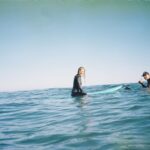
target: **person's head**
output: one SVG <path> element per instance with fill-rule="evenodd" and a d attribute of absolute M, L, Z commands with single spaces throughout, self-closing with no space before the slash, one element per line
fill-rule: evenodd
<path fill-rule="evenodd" d="M 77 74 L 81 76 L 85 77 L 85 68 L 83 67 L 79 67 L 78 70 Z"/>
<path fill-rule="evenodd" d="M 150 74 L 147 72 L 143 72 L 143 74 L 142 75 L 145 80 L 146 80 L 150 79 Z"/>

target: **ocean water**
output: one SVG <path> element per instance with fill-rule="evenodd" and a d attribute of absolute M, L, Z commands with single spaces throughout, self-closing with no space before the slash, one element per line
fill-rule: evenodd
<path fill-rule="evenodd" d="M 71 89 L 67 88 L 25 91 L 13 92 L 0 92 L 0 150 L 73 150 L 150 150 L 150 92 L 147 90 L 142 88 L 137 84 L 129 84 L 130 89 L 123 88 L 113 93 L 101 94 L 89 96 L 74 98 L 70 96 Z M 85 89 L 87 93 L 108 89 L 110 89 L 115 85 L 106 85 L 102 86 L 94 86 L 86 87 Z"/>

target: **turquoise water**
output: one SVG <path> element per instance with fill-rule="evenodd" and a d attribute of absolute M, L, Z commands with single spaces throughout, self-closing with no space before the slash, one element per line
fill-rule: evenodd
<path fill-rule="evenodd" d="M 25 91 L 19 92 L 6 92 L 0 93 L 0 150 L 24 150 L 28 149 L 35 150 L 108 150 L 150 150 L 150 92 L 142 88 L 137 84 L 130 84 L 129 86 L 132 90 L 126 90 L 123 88 L 113 93 L 101 94 L 83 97 L 73 98 L 70 95 L 71 89 L 67 88 Z M 90 93 L 100 90 L 104 90 L 113 86 L 114 85 L 108 85 L 106 86 L 96 86 L 86 87 L 86 91 Z"/>

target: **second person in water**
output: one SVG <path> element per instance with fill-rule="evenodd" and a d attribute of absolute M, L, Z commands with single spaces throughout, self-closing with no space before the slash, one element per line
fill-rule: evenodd
<path fill-rule="evenodd" d="M 147 85 L 146 86 L 142 80 L 138 82 L 142 85 L 143 88 L 150 88 L 150 74 L 147 72 L 143 72 L 142 77 L 143 75 L 143 78 L 147 81 Z"/>
<path fill-rule="evenodd" d="M 82 76 L 85 80 L 85 68 L 84 67 L 80 67 L 79 66 L 78 71 L 74 78 L 73 87 L 71 95 L 74 96 L 83 96 L 88 94 L 84 92 L 82 88 Z"/>

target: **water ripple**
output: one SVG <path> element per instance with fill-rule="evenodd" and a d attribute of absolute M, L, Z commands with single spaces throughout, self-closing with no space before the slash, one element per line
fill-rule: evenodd
<path fill-rule="evenodd" d="M 125 150 L 129 149 L 136 150 L 150 150 L 150 93 L 147 91 L 139 88 L 137 84 L 131 84 L 130 87 L 132 88 L 129 92 L 123 89 L 117 92 L 109 94 L 102 94 L 77 98 L 71 98 L 70 93 L 71 89 L 66 88 L 64 89 L 54 89 L 38 90 L 7 93 L 0 93 L 0 149 L 12 150 L 29 149 L 35 150 L 63 149 L 68 150 L 72 149 L 101 150 Z M 108 86 L 97 86 L 87 87 L 86 90 L 90 92 L 113 87 L 110 85 Z"/>

